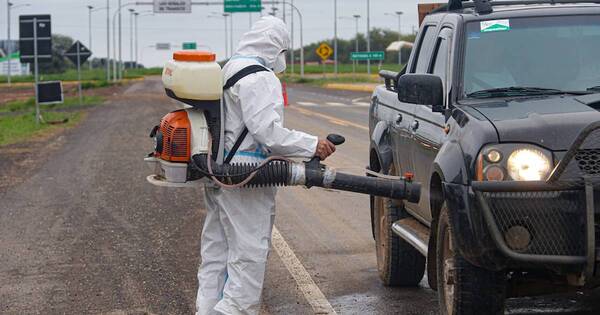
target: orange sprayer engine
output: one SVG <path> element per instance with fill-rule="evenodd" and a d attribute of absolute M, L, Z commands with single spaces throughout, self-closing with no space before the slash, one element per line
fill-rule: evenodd
<path fill-rule="evenodd" d="M 163 160 L 173 162 L 189 162 L 191 154 L 190 142 L 191 130 L 190 122 L 186 110 L 179 110 L 170 113 L 163 117 L 155 133 L 156 144 L 154 156 Z"/>

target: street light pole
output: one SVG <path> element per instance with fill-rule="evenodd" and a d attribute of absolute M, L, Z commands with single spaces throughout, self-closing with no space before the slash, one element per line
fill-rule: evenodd
<path fill-rule="evenodd" d="M 118 56 L 119 60 L 118 65 L 118 80 L 122 79 L 122 69 L 123 65 L 122 60 L 122 21 L 121 4 L 121 0 L 119 0 L 118 21 Z"/>
<path fill-rule="evenodd" d="M 366 35 L 367 43 L 367 51 L 370 52 L 371 52 L 370 33 L 370 0 L 367 0 L 367 37 Z M 371 74 L 371 64 L 370 59 L 367 60 L 368 74 Z"/>
<path fill-rule="evenodd" d="M 89 50 L 93 52 L 92 47 L 92 11 L 94 8 L 93 6 L 89 5 L 87 6 L 88 10 L 88 15 L 89 33 L 89 43 L 88 41 Z M 89 64 L 89 70 L 93 69 L 92 68 L 92 63 L 90 59 Z"/>
<path fill-rule="evenodd" d="M 133 38 L 134 34 L 133 33 L 134 29 L 133 28 L 134 16 L 135 10 L 133 9 L 129 9 L 130 15 L 130 68 L 134 68 L 132 67 L 133 59 Z"/>
<path fill-rule="evenodd" d="M 293 8 L 291 11 L 290 17 L 291 23 L 291 51 L 290 55 L 291 63 L 291 71 L 293 75 L 295 72 L 295 68 L 294 49 L 294 19 Z M 291 0 L 291 6 L 295 5 L 294 4 L 294 0 Z"/>
<path fill-rule="evenodd" d="M 134 16 L 135 22 L 134 20 L 135 28 L 134 36 L 135 38 L 135 53 L 134 66 L 137 70 L 138 66 L 138 40 L 139 42 L 138 33 L 138 16 L 141 14 L 135 11 Z"/>
<path fill-rule="evenodd" d="M 337 27 L 337 0 L 334 0 L 334 72 L 336 76 L 338 73 L 338 48 Z"/>
<path fill-rule="evenodd" d="M 10 23 L 11 25 L 10 19 L 11 15 L 10 12 L 12 4 L 11 2 L 7 0 L 7 40 L 8 38 L 7 47 L 8 52 L 7 50 L 8 60 L 7 58 L 8 71 L 7 82 L 9 88 L 11 85 L 11 61 L 12 45 L 11 40 Z"/>
<path fill-rule="evenodd" d="M 359 50 L 359 20 L 361 16 L 359 15 L 353 15 L 353 16 L 355 20 L 356 35 L 355 40 L 355 52 L 358 52 Z M 356 66 L 358 62 L 357 60 L 354 60 L 353 65 L 354 68 L 353 71 L 356 72 Z"/>
<path fill-rule="evenodd" d="M 105 60 L 106 66 L 106 81 L 109 82 L 110 80 L 110 0 L 106 0 L 107 10 L 106 22 L 107 30 L 107 34 L 106 38 L 107 42 L 107 47 L 106 62 Z"/>
<path fill-rule="evenodd" d="M 232 57 L 234 53 L 234 43 L 233 38 L 234 34 L 233 23 L 233 14 L 230 14 L 230 51 L 230 57 Z"/>

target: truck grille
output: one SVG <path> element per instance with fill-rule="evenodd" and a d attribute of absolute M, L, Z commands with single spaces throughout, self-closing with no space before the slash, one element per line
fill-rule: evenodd
<path fill-rule="evenodd" d="M 585 254 L 585 193 L 581 190 L 565 190 L 563 191 L 539 191 L 517 192 L 483 192 L 484 197 L 491 211 L 495 222 L 509 247 L 511 242 L 507 238 L 510 229 L 514 227 L 525 228 L 531 236 L 527 246 L 518 249 L 512 248 L 511 249 L 522 254 L 547 255 L 581 256 Z"/>

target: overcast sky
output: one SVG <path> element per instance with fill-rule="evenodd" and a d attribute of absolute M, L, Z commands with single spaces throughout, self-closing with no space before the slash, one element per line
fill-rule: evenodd
<path fill-rule="evenodd" d="M 140 61 L 147 66 L 161 66 L 172 54 L 168 51 L 158 51 L 150 46 L 158 42 L 169 42 L 176 46 L 186 41 L 194 41 L 201 45 L 209 46 L 221 59 L 225 52 L 224 21 L 218 18 L 211 18 L 207 16 L 223 13 L 223 5 L 205 6 L 193 6 L 191 14 L 163 14 L 151 15 L 152 5 L 128 6 L 141 13 L 138 21 Z M 12 11 L 11 38 L 18 39 L 18 16 L 22 14 L 52 14 L 52 33 L 68 35 L 81 41 L 89 47 L 88 30 L 88 4 L 97 8 L 106 7 L 106 0 L 11 0 L 15 6 L 21 4 L 30 4 L 30 6 L 18 7 Z M 304 17 L 304 40 L 306 44 L 333 37 L 334 0 L 293 0 Z M 392 14 L 396 11 L 403 11 L 402 22 L 402 32 L 411 32 L 417 24 L 417 2 L 442 2 L 438 0 L 425 1 L 409 0 L 371 0 L 371 27 L 376 27 L 397 30 L 398 21 L 396 17 L 385 13 Z M 367 0 L 338 0 L 338 16 L 343 18 L 338 20 L 338 37 L 343 38 L 352 38 L 355 33 L 355 23 L 350 17 L 355 14 L 361 15 L 359 29 L 362 34 L 366 31 L 366 22 Z M 97 57 L 106 57 L 106 10 L 100 10 L 92 14 L 92 50 Z M 233 20 L 234 37 L 235 47 L 240 37 L 249 27 L 249 13 L 236 13 Z M 130 60 L 130 49 L 129 12 L 123 10 L 123 60 Z M 6 0 L 0 0 L 0 38 L 7 38 L 6 14 Z M 299 47 L 299 22 L 295 18 L 295 47 Z M 119 0 L 110 0 L 111 18 Z M 271 5 L 265 5 L 265 13 L 270 12 Z M 254 13 L 251 20 L 256 20 L 260 14 Z M 136 1 L 121 0 L 123 4 Z M 288 12 L 286 21 L 290 24 L 290 17 Z M 282 17 L 280 9 L 277 16 Z"/>

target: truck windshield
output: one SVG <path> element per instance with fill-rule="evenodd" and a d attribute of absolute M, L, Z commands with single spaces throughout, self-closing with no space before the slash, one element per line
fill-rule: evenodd
<path fill-rule="evenodd" d="M 468 97 L 496 97 L 505 95 L 525 95 L 554 93 L 563 91 L 574 92 L 596 91 L 600 83 L 600 16 L 583 15 L 574 16 L 520 18 L 471 22 L 466 25 L 467 39 L 464 72 L 464 94 Z"/>

